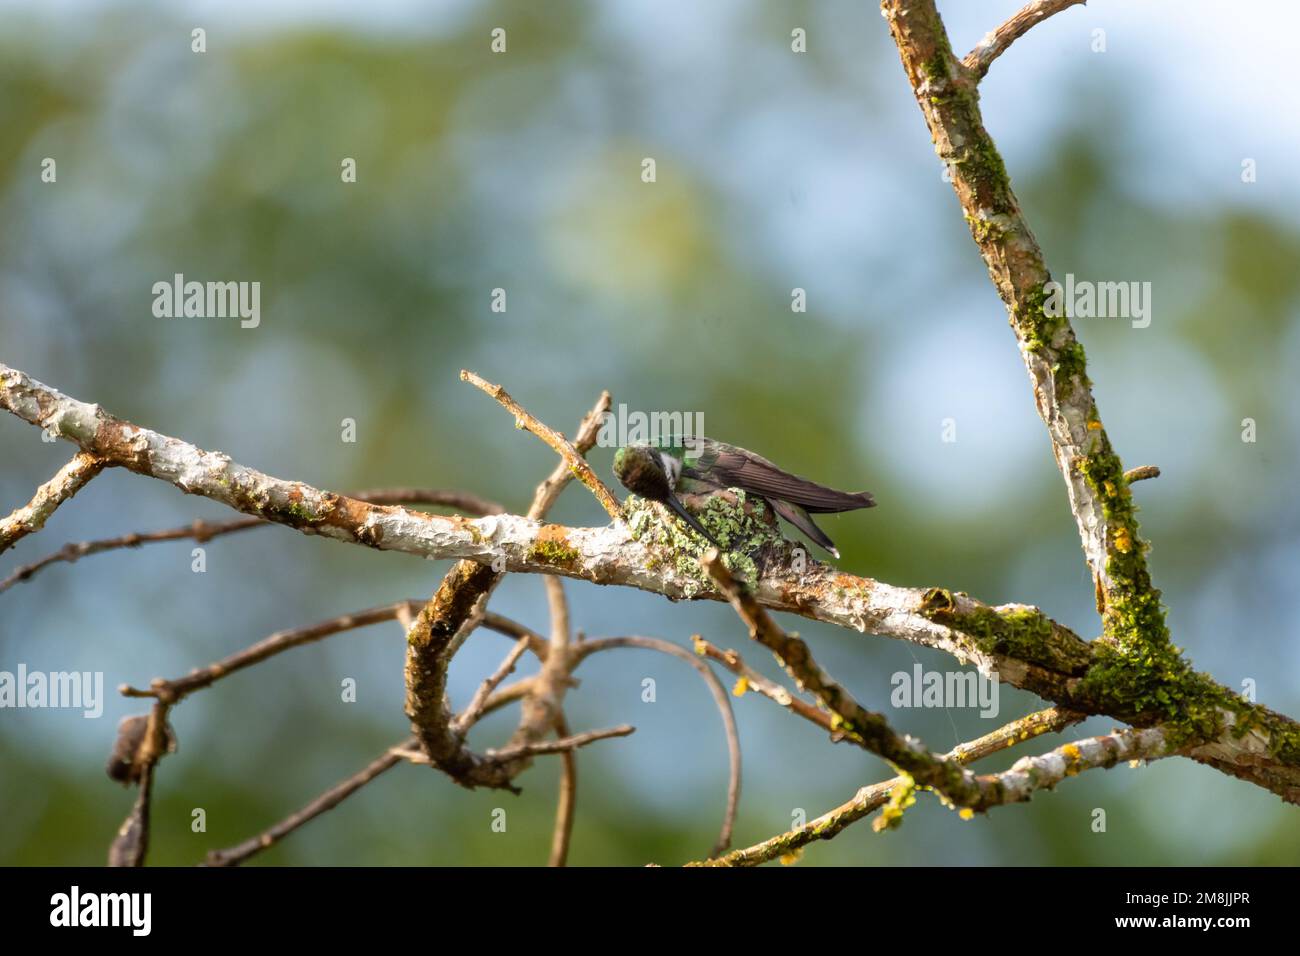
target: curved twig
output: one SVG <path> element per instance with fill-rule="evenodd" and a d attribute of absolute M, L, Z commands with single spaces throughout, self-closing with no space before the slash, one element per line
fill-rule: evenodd
<path fill-rule="evenodd" d="M 711 669 L 694 654 L 666 640 L 643 636 L 621 636 L 587 640 L 573 647 L 569 653 L 574 667 L 591 654 L 614 648 L 637 648 L 661 652 L 684 660 L 700 673 L 716 703 L 723 722 L 729 754 L 729 777 L 727 799 L 721 831 L 710 856 L 716 856 L 730 845 L 741 789 L 741 749 L 734 713 L 728 693 Z"/>

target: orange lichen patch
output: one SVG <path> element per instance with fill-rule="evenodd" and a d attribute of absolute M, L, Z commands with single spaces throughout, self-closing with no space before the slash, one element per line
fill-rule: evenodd
<path fill-rule="evenodd" d="M 1066 776 L 1072 776 L 1077 775 L 1080 771 L 1080 764 L 1082 761 L 1082 754 L 1078 747 L 1074 744 L 1066 744 L 1061 748 L 1061 752 L 1066 759 Z"/>
<path fill-rule="evenodd" d="M 529 558 L 547 564 L 568 569 L 574 568 L 578 564 L 581 554 L 568 542 L 567 529 L 563 525 L 550 524 L 542 527 L 529 551 Z"/>
<path fill-rule="evenodd" d="M 831 582 L 831 587 L 846 590 L 869 591 L 871 583 L 859 577 L 840 572 L 833 575 Z"/>

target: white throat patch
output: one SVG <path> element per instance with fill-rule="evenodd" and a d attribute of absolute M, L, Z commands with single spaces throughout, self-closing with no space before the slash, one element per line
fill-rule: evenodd
<path fill-rule="evenodd" d="M 676 458 L 663 452 L 658 452 L 663 468 L 669 479 L 671 486 L 675 489 L 678 483 L 681 472 L 681 462 Z"/>

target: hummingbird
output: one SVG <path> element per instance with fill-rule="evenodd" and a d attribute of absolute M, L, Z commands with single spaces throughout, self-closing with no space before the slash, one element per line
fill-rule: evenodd
<path fill-rule="evenodd" d="M 744 448 L 700 437 L 657 447 L 646 444 L 628 444 L 615 453 L 613 469 L 617 478 L 630 492 L 668 507 L 699 534 L 722 551 L 726 551 L 679 500 L 678 494 L 697 494 L 734 488 L 764 499 L 782 517 L 837 559 L 841 556 L 831 540 L 814 522 L 810 514 L 845 512 L 875 506 L 871 493 L 838 491 L 786 472 L 768 460 Z"/>

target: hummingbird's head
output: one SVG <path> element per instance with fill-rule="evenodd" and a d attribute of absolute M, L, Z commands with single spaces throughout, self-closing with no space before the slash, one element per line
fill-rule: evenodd
<path fill-rule="evenodd" d="M 665 466 L 662 453 L 647 445 L 635 444 L 620 448 L 614 456 L 613 472 L 625 488 L 645 499 L 664 502 L 672 496 L 674 484 Z"/>

